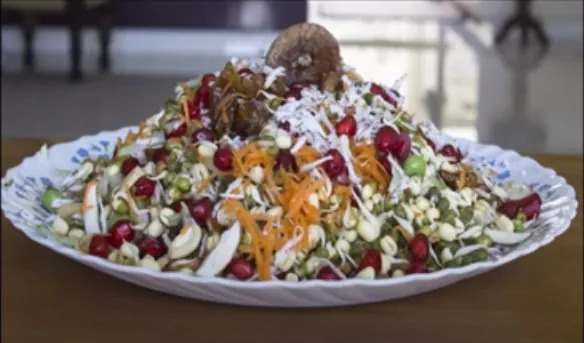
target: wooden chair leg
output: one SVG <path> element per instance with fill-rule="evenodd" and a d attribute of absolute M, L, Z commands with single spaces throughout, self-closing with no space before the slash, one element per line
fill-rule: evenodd
<path fill-rule="evenodd" d="M 112 22 L 112 18 L 109 9 L 104 9 L 100 19 L 99 28 L 100 53 L 99 64 L 99 68 L 101 72 L 105 73 L 109 72 L 111 67 L 110 52 L 111 32 Z"/>
<path fill-rule="evenodd" d="M 34 71 L 35 65 L 34 47 L 35 29 L 35 17 L 31 14 L 26 14 L 23 19 L 21 28 L 22 30 L 24 47 L 23 54 L 23 66 L 26 71 L 30 72 Z"/>
<path fill-rule="evenodd" d="M 67 0 L 68 23 L 70 35 L 70 70 L 69 79 L 74 82 L 80 82 L 83 77 L 81 65 L 82 53 L 82 43 L 81 39 L 82 27 L 82 22 L 84 14 L 84 0 Z"/>

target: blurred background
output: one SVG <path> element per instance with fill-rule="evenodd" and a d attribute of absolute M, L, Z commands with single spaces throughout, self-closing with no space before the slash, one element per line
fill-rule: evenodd
<path fill-rule="evenodd" d="M 571 153 L 582 154 L 582 82 L 583 2 L 579 0 L 535 0 L 521 7 L 521 1 L 506 0 L 458 1 L 435 0 L 421 1 L 299 1 L 251 0 L 247 1 L 63 0 L 2 0 L 2 137 L 71 137 L 134 124 L 157 111 L 178 81 L 190 79 L 201 73 L 217 70 L 232 56 L 248 58 L 261 56 L 279 31 L 297 22 L 310 21 L 323 24 L 339 39 L 346 63 L 356 67 L 365 78 L 390 84 L 403 75 L 408 75 L 401 92 L 406 95 L 406 108 L 420 116 L 428 117 L 449 134 L 524 152 Z M 507 23 L 510 28 L 508 35 L 501 31 Z"/>

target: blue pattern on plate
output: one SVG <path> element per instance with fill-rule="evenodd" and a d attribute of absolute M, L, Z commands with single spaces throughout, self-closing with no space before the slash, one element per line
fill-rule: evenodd
<path fill-rule="evenodd" d="M 53 184 L 51 180 L 45 177 L 41 177 L 40 180 L 42 184 L 46 187 L 53 187 Z"/>
<path fill-rule="evenodd" d="M 78 155 L 85 158 L 89 156 L 89 154 L 88 150 L 83 148 L 79 148 L 77 151 L 77 155 Z"/>

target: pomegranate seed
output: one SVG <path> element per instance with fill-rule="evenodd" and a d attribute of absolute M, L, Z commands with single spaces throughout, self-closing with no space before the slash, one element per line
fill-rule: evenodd
<path fill-rule="evenodd" d="M 325 266 L 318 271 L 317 275 L 317 279 L 326 280 L 340 280 L 340 277 L 333 271 L 331 267 L 327 266 Z"/>
<path fill-rule="evenodd" d="M 291 98 L 300 99 L 302 95 L 301 94 L 303 88 L 292 88 L 290 89 L 284 93 L 284 98 L 287 99 Z"/>
<path fill-rule="evenodd" d="M 150 237 L 146 237 L 140 242 L 138 246 L 140 251 L 140 256 L 149 255 L 156 259 L 161 257 L 167 252 L 167 248 L 161 239 L 152 238 Z"/>
<path fill-rule="evenodd" d="M 297 82 L 290 85 L 290 89 L 303 89 L 311 86 L 310 82 L 306 81 L 300 81 L 302 82 Z"/>
<path fill-rule="evenodd" d="M 214 163 L 215 167 L 221 171 L 222 171 L 226 172 L 231 170 L 233 165 L 233 155 L 232 151 L 228 148 L 222 147 L 224 148 L 220 148 L 215 152 L 214 157 Z"/>
<path fill-rule="evenodd" d="M 402 132 L 398 136 L 391 147 L 392 154 L 398 161 L 403 162 L 407 159 L 411 151 L 411 138 L 408 133 Z"/>
<path fill-rule="evenodd" d="M 142 197 L 150 198 L 154 193 L 155 188 L 156 184 L 156 181 L 150 179 L 144 176 L 139 179 L 136 182 L 133 187 L 133 193 L 135 196 Z"/>
<path fill-rule="evenodd" d="M 122 175 L 126 176 L 127 175 L 136 167 L 140 165 L 140 163 L 138 159 L 133 157 L 130 157 L 125 160 L 122 163 L 120 168 Z"/>
<path fill-rule="evenodd" d="M 254 74 L 252 70 L 248 68 L 243 68 L 238 71 L 238 74 L 243 77 L 250 76 Z"/>
<path fill-rule="evenodd" d="M 194 100 L 187 100 L 187 107 L 188 115 L 191 120 L 200 118 L 200 109 L 196 104 Z"/>
<path fill-rule="evenodd" d="M 416 262 L 423 262 L 427 261 L 429 253 L 429 243 L 428 238 L 426 235 L 419 233 L 412 238 L 408 244 L 408 248 L 410 255 L 410 260 Z"/>
<path fill-rule="evenodd" d="M 248 280 L 253 276 L 254 272 L 252 264 L 242 257 L 239 257 L 232 260 L 227 267 L 227 271 L 234 276 L 239 280 Z"/>
<path fill-rule="evenodd" d="M 296 160 L 294 155 L 288 151 L 284 150 L 280 150 L 277 157 L 275 162 L 274 169 L 277 170 L 281 168 L 287 171 L 291 171 L 296 172 L 298 168 Z"/>
<path fill-rule="evenodd" d="M 108 239 L 108 243 L 115 248 L 119 249 L 122 245 L 124 241 L 131 241 L 134 237 L 134 231 L 131 225 L 131 220 L 119 220 L 111 227 L 109 232 Z"/>
<path fill-rule="evenodd" d="M 358 270 L 360 271 L 368 267 L 372 267 L 375 271 L 377 274 L 381 269 L 381 254 L 378 250 L 374 249 L 368 249 L 364 254 L 360 262 Z"/>
<path fill-rule="evenodd" d="M 161 162 L 168 163 L 169 155 L 170 155 L 169 152 L 165 149 L 163 148 L 159 148 L 154 151 L 153 158 L 154 162 Z"/>
<path fill-rule="evenodd" d="M 345 169 L 345 161 L 343 157 L 340 152 L 336 149 L 332 149 L 327 152 L 325 156 L 329 156 L 333 158 L 323 163 L 324 170 L 331 179 L 341 174 Z"/>
<path fill-rule="evenodd" d="M 450 144 L 447 144 L 440 149 L 439 153 L 448 158 L 452 159 L 456 162 L 460 162 L 461 158 L 462 160 L 462 155 L 459 149 Z"/>
<path fill-rule="evenodd" d="M 192 143 L 197 143 L 203 141 L 214 141 L 214 134 L 211 130 L 204 128 L 203 128 L 196 130 L 192 135 Z"/>
<path fill-rule="evenodd" d="M 89 254 L 91 255 L 98 256 L 103 258 L 107 258 L 108 257 L 110 248 L 109 247 L 107 236 L 99 235 L 93 235 L 90 241 L 89 248 Z"/>
<path fill-rule="evenodd" d="M 428 271 L 427 266 L 426 268 L 425 264 L 417 262 L 412 262 L 414 263 L 411 263 L 405 272 L 407 273 L 405 274 L 410 274 L 427 273 Z"/>
<path fill-rule="evenodd" d="M 348 186 L 351 182 L 348 175 L 348 172 L 345 168 L 345 170 L 334 178 L 333 177 L 333 181 L 340 185 Z"/>
<path fill-rule="evenodd" d="M 213 74 L 206 74 L 202 77 L 201 84 L 207 87 L 212 86 L 210 85 L 216 81 L 216 76 Z"/>
<path fill-rule="evenodd" d="M 279 123 L 278 124 L 278 128 L 279 128 L 287 132 L 290 132 L 291 128 L 291 126 L 289 122 L 287 121 Z"/>
<path fill-rule="evenodd" d="M 370 92 L 374 94 L 379 95 L 387 102 L 394 106 L 398 105 L 397 104 L 397 101 L 391 96 L 379 85 L 375 83 L 372 83 L 370 88 Z M 397 96 L 397 92 L 393 91 L 394 92 Z"/>
<path fill-rule="evenodd" d="M 348 115 L 336 123 L 335 128 L 336 134 L 339 136 L 343 135 L 347 135 L 349 137 L 354 137 L 357 131 L 357 123 L 353 116 L 349 115 Z"/>
<path fill-rule="evenodd" d="M 377 154 L 377 158 L 378 160 L 387 172 L 391 178 L 392 175 L 392 167 L 391 163 L 387 157 L 387 154 L 378 152 Z"/>
<path fill-rule="evenodd" d="M 210 93 L 210 88 L 207 86 L 202 85 L 197 91 L 195 97 L 195 105 L 198 109 L 202 109 L 209 108 L 211 92 Z"/>
<path fill-rule="evenodd" d="M 167 134 L 168 139 L 169 138 L 172 138 L 181 137 L 185 135 L 187 130 L 187 126 L 186 123 L 183 123 L 172 131 Z"/>
<path fill-rule="evenodd" d="M 186 204 L 192 217 L 201 225 L 204 225 L 209 218 L 210 218 L 213 204 L 210 198 L 205 197 L 195 201 L 187 201 Z"/>
<path fill-rule="evenodd" d="M 181 202 L 179 201 L 173 203 L 169 206 L 177 213 L 180 213 L 182 210 Z"/>
<path fill-rule="evenodd" d="M 385 153 L 389 153 L 392 146 L 399 135 L 392 127 L 388 126 L 382 126 L 378 131 L 374 139 L 375 145 L 378 151 Z"/>
<path fill-rule="evenodd" d="M 534 219 L 538 217 L 541 211 L 541 206 L 542 202 L 541 198 L 538 193 L 533 193 L 523 198 L 516 200 L 512 200 L 504 202 L 500 205 L 497 210 L 512 219 L 515 219 L 519 213 L 523 213 L 527 220 Z"/>

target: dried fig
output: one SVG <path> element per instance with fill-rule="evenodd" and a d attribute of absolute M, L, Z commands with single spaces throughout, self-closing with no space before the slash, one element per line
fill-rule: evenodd
<path fill-rule="evenodd" d="M 288 85 L 299 82 L 307 82 L 322 85 L 324 81 L 339 72 L 341 68 L 341 63 L 340 48 L 338 42 L 328 30 L 318 24 L 310 23 L 300 23 L 290 27 L 280 34 L 274 41 L 270 47 L 266 56 L 266 64 L 271 67 L 283 66 L 287 72 L 286 82 Z M 328 86 L 332 81 L 327 81 Z"/>

